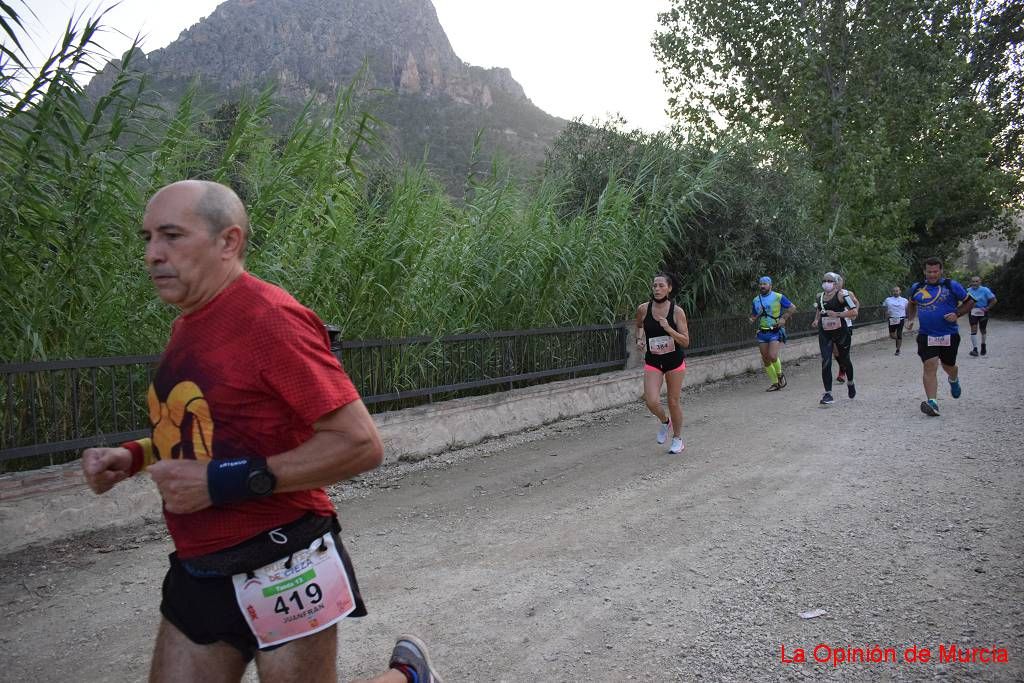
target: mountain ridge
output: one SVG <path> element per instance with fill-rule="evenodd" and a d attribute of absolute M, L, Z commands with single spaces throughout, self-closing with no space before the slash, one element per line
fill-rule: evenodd
<path fill-rule="evenodd" d="M 425 158 L 450 184 L 468 171 L 473 137 L 482 129 L 485 157 L 500 152 L 526 172 L 543 160 L 545 150 L 566 122 L 543 111 L 529 99 L 508 68 L 472 66 L 459 58 L 452 47 L 430 0 L 226 0 L 205 18 L 185 30 L 169 46 L 135 55 L 133 67 L 149 75 L 152 87 L 166 101 L 174 101 L 195 78 L 217 105 L 241 90 L 274 86 L 276 100 L 293 103 L 311 100 L 321 105 L 333 102 L 339 89 L 346 87 L 362 74 L 369 107 L 392 127 L 393 147 L 406 162 Z M 88 86 L 96 95 L 109 87 L 118 64 L 112 61 Z"/>

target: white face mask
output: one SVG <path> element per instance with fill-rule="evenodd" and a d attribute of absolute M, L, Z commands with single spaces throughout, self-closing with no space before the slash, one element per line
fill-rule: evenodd
<path fill-rule="evenodd" d="M 830 292 L 834 290 L 835 284 L 834 282 L 830 282 L 826 281 L 827 282 L 822 282 L 822 289 L 826 292 Z"/>

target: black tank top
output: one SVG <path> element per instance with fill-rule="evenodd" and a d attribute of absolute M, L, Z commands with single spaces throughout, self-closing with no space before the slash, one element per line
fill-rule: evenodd
<path fill-rule="evenodd" d="M 823 314 L 827 311 L 843 312 L 849 309 L 846 303 L 846 299 L 849 295 L 847 290 L 839 290 L 831 300 L 826 301 L 822 292 L 818 296 L 818 301 L 819 309 Z M 818 325 L 822 332 L 836 334 L 840 333 L 851 325 L 847 319 L 842 319 L 840 327 L 834 330 L 826 331 Z"/>
<path fill-rule="evenodd" d="M 649 340 L 661 336 L 669 336 L 659 322 L 653 318 L 653 308 L 655 303 L 652 299 L 649 303 L 643 325 L 644 334 L 647 341 L 645 359 L 649 364 L 652 360 L 680 362 L 685 359 L 685 352 L 678 342 L 673 339 L 676 348 L 672 353 L 656 355 L 650 352 Z M 671 299 L 667 318 L 669 325 L 674 331 L 679 332 L 674 320 L 675 303 Z"/>

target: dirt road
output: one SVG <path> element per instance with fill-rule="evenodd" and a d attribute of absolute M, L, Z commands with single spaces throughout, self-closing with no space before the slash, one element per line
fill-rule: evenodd
<path fill-rule="evenodd" d="M 920 363 L 910 348 L 895 358 L 889 341 L 854 348 L 859 396 L 850 402 L 839 385 L 835 406 L 818 406 L 821 385 L 816 361 L 787 365 L 788 389 L 765 394 L 765 378 L 750 376 L 688 391 L 684 395 L 686 451 L 671 457 L 653 442 L 657 423 L 639 405 L 605 412 L 421 462 L 386 468 L 335 491 L 349 545 L 372 615 L 342 624 L 340 664 L 347 677 L 380 671 L 397 632 L 414 631 L 425 637 L 448 681 L 790 680 L 823 677 L 851 680 L 1024 679 L 1024 323 L 993 322 L 988 357 L 961 356 L 964 397 L 954 402 L 941 383 L 942 418 L 921 415 Z M 39 547 L 0 559 L 0 644 L 4 653 L 3 681 L 143 681 L 157 617 L 158 589 L 170 545 L 160 524 Z M 939 662 L 950 645 L 1005 650 L 1007 663 Z M 838 649 L 877 647 L 896 653 L 898 662 L 832 664 Z M 903 654 L 912 646 L 931 649 L 929 663 L 908 663 Z M 790 660 L 803 648 L 807 663 L 783 663 L 782 647 Z M 810 620 L 798 615 L 816 608 L 828 613 Z"/>

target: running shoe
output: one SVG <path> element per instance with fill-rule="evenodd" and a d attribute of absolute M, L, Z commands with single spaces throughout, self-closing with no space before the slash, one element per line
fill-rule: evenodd
<path fill-rule="evenodd" d="M 900 355 L 900 351 L 901 350 L 897 349 L 894 354 L 895 356 L 899 356 Z"/>
<path fill-rule="evenodd" d="M 850 399 L 854 399 L 856 395 L 856 389 L 854 383 L 851 382 L 847 384 L 848 396 Z"/>
<path fill-rule="evenodd" d="M 667 436 L 671 428 L 671 420 L 667 423 L 662 423 L 657 434 L 657 444 L 664 444 L 667 438 Z"/>
<path fill-rule="evenodd" d="M 412 635 L 402 635 L 397 640 L 390 659 L 389 667 L 398 670 L 407 675 L 411 672 L 418 683 L 444 683 L 434 669 L 425 643 L 417 637 Z"/>
<path fill-rule="evenodd" d="M 979 353 L 978 349 L 975 348 L 970 351 L 968 355 L 974 357 L 978 357 Z"/>
<path fill-rule="evenodd" d="M 957 380 L 949 382 L 951 395 L 954 399 L 958 399 L 962 394 L 962 388 L 958 379 Z"/>
<path fill-rule="evenodd" d="M 840 384 L 842 384 L 846 382 L 846 377 L 844 373 L 839 373 L 836 378 L 836 382 Z"/>
<path fill-rule="evenodd" d="M 685 446 L 682 437 L 673 437 L 672 442 L 670 448 L 668 452 L 671 454 L 676 454 L 680 453 L 684 450 Z"/>
<path fill-rule="evenodd" d="M 822 397 L 819 403 L 823 405 L 829 405 L 834 403 L 834 398 L 830 392 L 826 392 Z"/>
<path fill-rule="evenodd" d="M 937 402 L 935 399 L 930 399 L 921 403 L 920 408 L 923 413 L 929 416 L 936 417 L 940 415 Z"/>
<path fill-rule="evenodd" d="M 781 388 L 779 384 L 778 383 L 774 383 L 765 391 L 770 392 L 779 391 Z"/>
<path fill-rule="evenodd" d="M 778 385 L 780 389 L 784 388 L 786 387 L 788 383 L 784 374 L 780 374 L 779 377 Z"/>
<path fill-rule="evenodd" d="M 985 354 L 986 356 L 987 352 L 986 344 L 982 342 L 980 355 L 984 356 Z"/>

